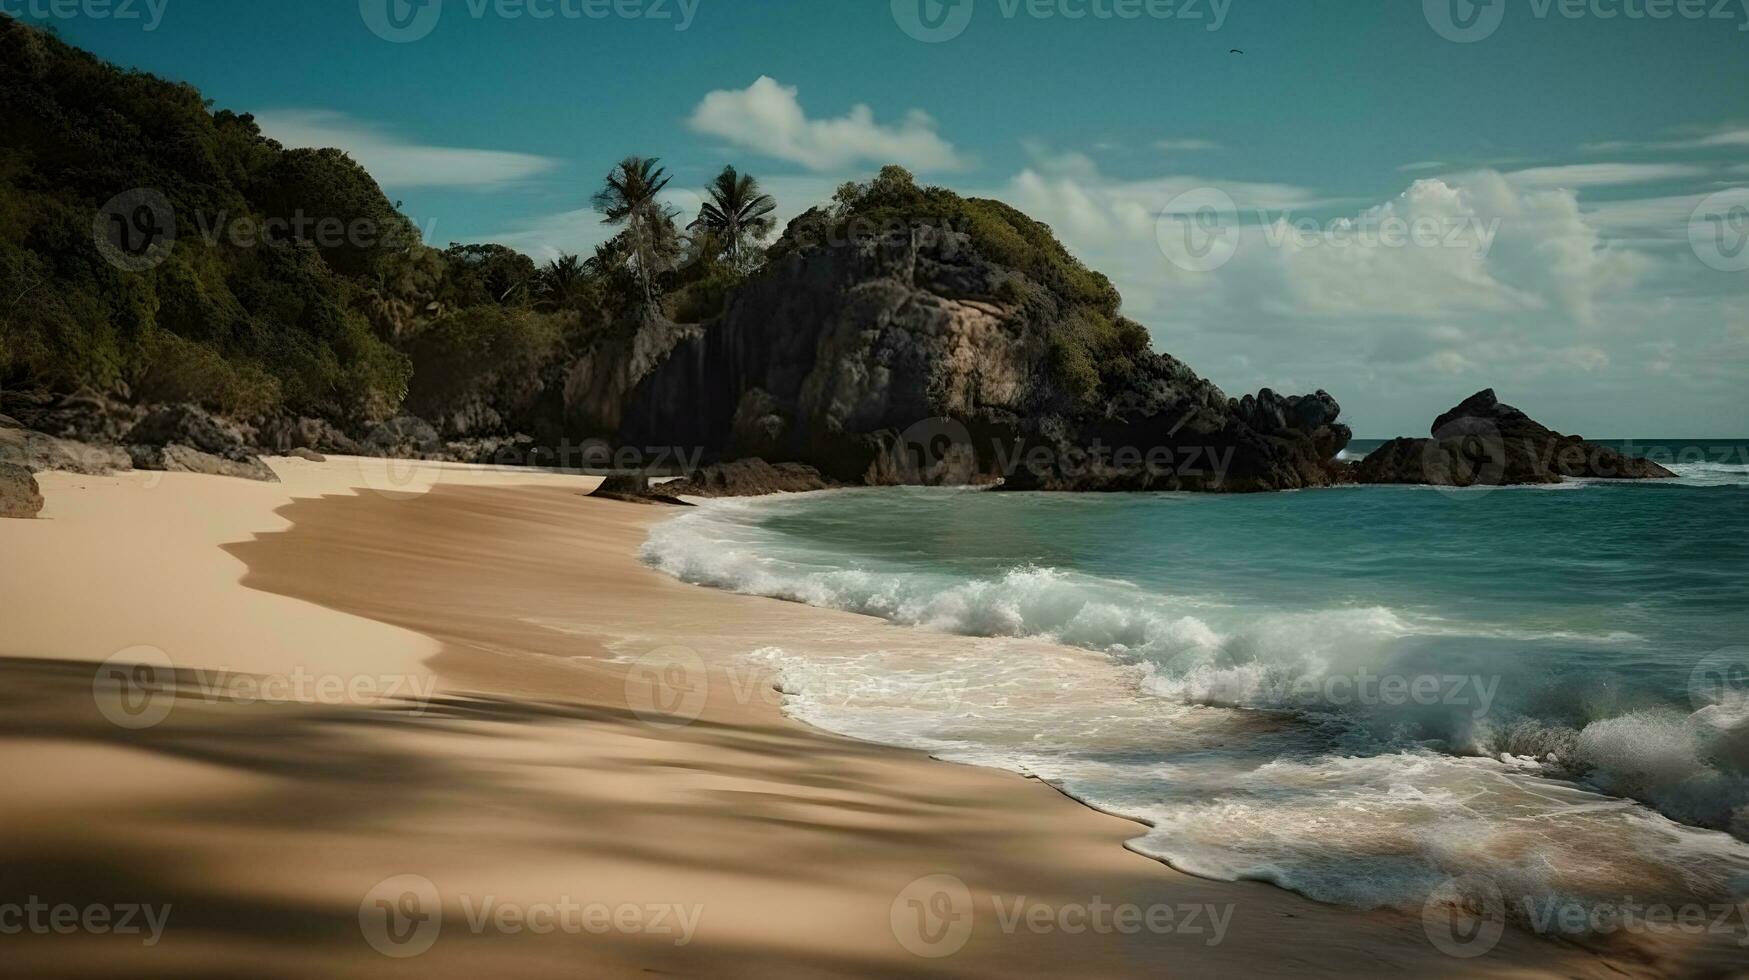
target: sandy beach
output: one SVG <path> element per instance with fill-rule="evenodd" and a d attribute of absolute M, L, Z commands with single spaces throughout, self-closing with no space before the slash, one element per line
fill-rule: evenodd
<path fill-rule="evenodd" d="M 1011 976 L 1426 975 L 1599 977 L 1712 971 L 1644 948 L 1607 955 L 1508 931 L 1485 957 L 1457 959 L 1434 947 L 1421 915 L 1337 910 L 1267 885 L 1200 880 L 1123 849 L 1136 825 L 1086 808 L 1037 781 L 840 738 L 785 720 L 770 681 L 744 655 L 774 643 L 834 643 L 847 650 L 878 649 L 895 627 L 847 614 L 695 588 L 654 573 L 636 558 L 647 527 L 670 510 L 586 497 L 592 478 L 444 466 L 390 474 L 382 461 L 274 459 L 280 485 L 181 475 L 39 476 L 48 505 L 38 521 L 0 521 L 4 722 L 0 722 L 4 896 L 28 908 L 6 943 L 7 974 L 25 976 Z M 58 929 L 74 917 L 98 905 L 108 926 Z"/>

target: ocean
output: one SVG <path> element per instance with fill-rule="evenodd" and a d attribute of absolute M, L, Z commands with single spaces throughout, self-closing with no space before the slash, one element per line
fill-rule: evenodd
<path fill-rule="evenodd" d="M 1682 478 L 1655 483 L 1592 481 L 1533 488 L 1358 487 L 1259 495 L 1045 495 L 899 487 L 708 503 L 653 528 L 645 561 L 687 582 L 860 613 L 896 624 L 890 649 L 850 657 L 819 637 L 745 653 L 775 670 L 790 715 L 831 731 L 1039 777 L 1092 806 L 1146 823 L 1130 847 L 1197 876 L 1268 881 L 1318 900 L 1350 906 L 1418 908 L 1454 878 L 1481 876 L 1510 898 L 1546 902 L 1663 898 L 1749 900 L 1749 444 L 1657 440 L 1617 444 L 1668 461 Z M 980 639 L 948 645 L 929 639 L 943 632 Z"/>

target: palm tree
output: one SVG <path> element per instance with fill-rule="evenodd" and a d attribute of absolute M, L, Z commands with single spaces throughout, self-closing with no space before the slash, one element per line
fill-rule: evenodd
<path fill-rule="evenodd" d="M 624 226 L 629 246 L 627 258 L 635 262 L 637 275 L 641 282 L 646 312 L 654 307 L 654 277 L 678 246 L 673 223 L 676 212 L 656 199 L 671 179 L 659 164 L 659 159 L 632 156 L 623 160 L 607 176 L 605 186 L 591 198 L 594 208 L 603 214 L 606 225 Z"/>
<path fill-rule="evenodd" d="M 537 274 L 540 309 L 547 312 L 572 308 L 588 288 L 589 274 L 584 262 L 576 254 L 562 254 L 540 270 Z"/>
<path fill-rule="evenodd" d="M 739 174 L 733 166 L 726 166 L 706 190 L 710 200 L 702 206 L 699 216 L 688 228 L 705 230 L 721 245 L 736 271 L 744 271 L 743 259 L 747 242 L 758 242 L 773 230 L 775 222 L 771 215 L 777 206 L 774 199 L 761 191 L 758 181 L 752 175 Z"/>

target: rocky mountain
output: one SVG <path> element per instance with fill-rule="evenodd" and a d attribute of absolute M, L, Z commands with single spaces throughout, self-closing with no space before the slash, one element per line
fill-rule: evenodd
<path fill-rule="evenodd" d="M 1010 489 L 1256 491 L 1323 485 L 1340 479 L 1333 460 L 1351 437 L 1328 393 L 1285 398 L 1267 390 L 1235 401 L 1172 356 L 1150 352 L 1145 329 L 1118 316 L 1115 290 L 1067 256 L 1047 230 L 1003 205 L 901 186 L 883 192 L 901 199 L 873 219 L 852 206 L 834 216 L 812 211 L 790 225 L 766 270 L 743 286 L 720 317 L 694 328 L 651 322 L 624 348 L 583 358 L 571 375 L 570 424 L 621 445 L 696 447 L 708 461 L 750 457 L 811 465 L 831 480 L 857 485 L 1002 483 Z M 988 242 L 1025 238 L 1033 247 L 998 256 Z"/>
<path fill-rule="evenodd" d="M 1486 486 L 1559 483 L 1566 477 L 1633 479 L 1674 478 L 1674 474 L 1659 464 L 1549 429 L 1512 406 L 1500 403 L 1493 389 L 1474 394 L 1433 422 L 1431 438 L 1400 438 L 1385 444 L 1362 460 L 1355 469 L 1355 479 L 1366 484 L 1425 484 L 1449 486 Z"/>

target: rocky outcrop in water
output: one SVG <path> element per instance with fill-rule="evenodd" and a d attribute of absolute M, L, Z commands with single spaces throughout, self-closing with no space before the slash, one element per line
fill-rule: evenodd
<path fill-rule="evenodd" d="M 1418 484 L 1462 487 L 1560 483 L 1566 477 L 1629 479 L 1672 478 L 1676 475 L 1658 464 L 1546 428 L 1516 408 L 1499 402 L 1492 388 L 1476 393 L 1434 421 L 1431 438 L 1398 438 L 1380 447 L 1355 466 L 1356 481 L 1369 484 Z"/>

